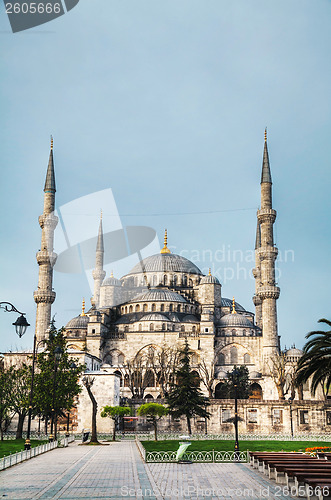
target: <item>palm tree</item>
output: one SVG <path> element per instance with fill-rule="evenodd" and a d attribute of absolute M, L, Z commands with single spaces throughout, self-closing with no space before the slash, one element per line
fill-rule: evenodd
<path fill-rule="evenodd" d="M 327 331 L 313 331 L 307 334 L 305 338 L 310 339 L 305 345 L 303 351 L 303 355 L 298 363 L 296 378 L 296 382 L 298 385 L 304 383 L 312 376 L 311 390 L 314 395 L 319 384 L 321 384 L 327 394 L 331 384 L 331 330 Z M 323 323 L 329 327 L 331 327 L 331 321 L 323 318 L 318 321 L 319 323 Z"/>

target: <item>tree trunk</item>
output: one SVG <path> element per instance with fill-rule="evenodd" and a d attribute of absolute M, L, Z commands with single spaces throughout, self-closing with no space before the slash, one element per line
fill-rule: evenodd
<path fill-rule="evenodd" d="M 1 441 L 5 440 L 4 439 L 4 435 L 2 425 L 0 427 L 0 431 Z"/>
<path fill-rule="evenodd" d="M 92 429 L 90 442 L 93 443 L 98 443 L 97 434 L 97 427 L 96 423 L 97 415 L 97 408 L 98 406 L 94 396 L 89 386 L 86 386 L 90 399 L 92 403 Z"/>
<path fill-rule="evenodd" d="M 16 433 L 16 439 L 22 439 L 23 435 L 23 428 L 25 417 L 26 416 L 25 413 L 20 413 L 19 415 L 17 428 Z"/>
<path fill-rule="evenodd" d="M 154 430 L 155 441 L 157 441 L 157 422 L 156 420 L 153 422 Z"/>
<path fill-rule="evenodd" d="M 303 401 L 304 400 L 303 391 L 303 386 L 304 385 L 300 384 L 297 389 L 298 391 L 298 396 L 300 401 Z"/>
<path fill-rule="evenodd" d="M 187 416 L 187 422 L 188 432 L 190 436 L 192 434 L 191 429 L 191 423 L 190 418 L 191 417 Z"/>
<path fill-rule="evenodd" d="M 277 389 L 279 398 L 280 400 L 284 400 L 285 399 L 284 392 L 284 386 L 281 384 L 276 384 Z"/>
<path fill-rule="evenodd" d="M 114 418 L 113 423 L 114 421 L 113 434 L 113 441 L 115 441 L 116 437 L 116 421 Z"/>

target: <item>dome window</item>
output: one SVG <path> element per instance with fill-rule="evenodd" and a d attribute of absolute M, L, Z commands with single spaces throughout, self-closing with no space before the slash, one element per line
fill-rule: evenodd
<path fill-rule="evenodd" d="M 133 311 L 133 307 L 131 304 L 129 308 L 129 313 L 132 313 Z"/>
<path fill-rule="evenodd" d="M 142 325 L 140 322 L 139 326 L 139 330 L 141 333 L 142 329 Z"/>
<path fill-rule="evenodd" d="M 169 307 L 169 312 L 173 312 L 173 304 L 170 304 Z"/>
<path fill-rule="evenodd" d="M 135 308 L 135 311 L 138 312 L 140 311 L 140 307 L 138 303 Z"/>
<path fill-rule="evenodd" d="M 156 303 L 152 304 L 152 312 L 155 312 L 156 310 L 156 304 L 154 304 Z"/>
<path fill-rule="evenodd" d="M 150 331 L 154 331 L 154 325 L 152 322 L 150 325 Z"/>
<path fill-rule="evenodd" d="M 165 307 L 164 304 L 161 304 L 161 309 L 160 307 L 161 312 L 164 312 L 165 311 Z"/>
<path fill-rule="evenodd" d="M 163 279 L 163 283 L 166 287 L 167 283 L 167 277 L 168 276 L 164 275 Z"/>

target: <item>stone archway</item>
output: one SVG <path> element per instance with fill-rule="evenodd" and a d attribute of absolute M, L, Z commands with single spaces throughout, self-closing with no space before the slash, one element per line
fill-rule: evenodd
<path fill-rule="evenodd" d="M 260 384 L 256 383 L 251 384 L 250 389 L 250 394 L 249 399 L 263 400 L 263 392 L 261 387 Z"/>

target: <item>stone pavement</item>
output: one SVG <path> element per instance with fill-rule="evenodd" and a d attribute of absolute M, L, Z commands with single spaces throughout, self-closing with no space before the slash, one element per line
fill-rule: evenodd
<path fill-rule="evenodd" d="M 171 500 L 180 499 L 237 500 L 241 499 L 258 500 L 283 500 L 291 498 L 282 488 L 245 464 L 144 464 L 134 442 L 117 442 L 101 446 L 79 446 L 76 442 L 64 449 L 57 449 L 1 472 L 0 473 L 0 499 L 59 499 L 64 500 L 79 499 L 117 499 L 132 498 L 154 500 L 164 499 Z"/>

